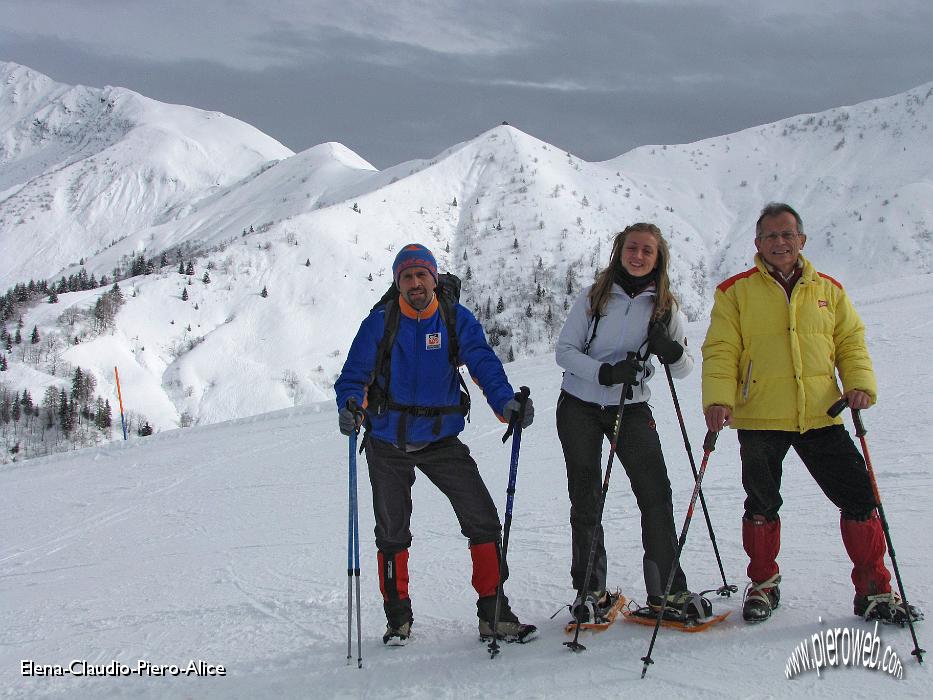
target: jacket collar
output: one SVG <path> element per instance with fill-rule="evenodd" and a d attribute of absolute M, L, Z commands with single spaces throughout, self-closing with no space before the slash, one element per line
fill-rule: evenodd
<path fill-rule="evenodd" d="M 434 297 L 427 307 L 420 312 L 413 307 L 400 295 L 398 300 L 399 304 L 399 308 L 402 314 L 407 317 L 415 320 L 428 318 L 438 311 L 439 303 L 436 292 Z"/>
<path fill-rule="evenodd" d="M 812 263 L 803 256 L 803 254 L 799 254 L 797 264 L 802 270 L 801 278 L 811 280 L 817 273 Z M 762 258 L 760 254 L 756 253 L 754 260 L 756 267 L 763 273 L 767 275 L 771 275 L 771 266 Z"/>
<path fill-rule="evenodd" d="M 627 298 L 636 298 L 645 294 L 652 295 L 656 295 L 656 284 L 653 282 L 641 291 L 637 293 L 635 297 L 629 297 L 628 293 L 616 282 L 613 282 L 610 292 L 612 294 L 616 294 L 624 296 Z"/>

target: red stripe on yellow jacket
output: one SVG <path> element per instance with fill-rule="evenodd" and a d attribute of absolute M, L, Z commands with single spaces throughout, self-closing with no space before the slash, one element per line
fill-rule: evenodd
<path fill-rule="evenodd" d="M 720 283 L 717 288 L 719 291 L 724 292 L 729 289 L 732 285 L 741 280 L 760 272 L 757 267 L 752 267 L 751 269 L 733 276 Z"/>
<path fill-rule="evenodd" d="M 835 279 L 828 275 L 821 272 L 816 273 L 821 277 L 826 279 L 832 283 L 840 289 L 843 289 L 843 285 Z"/>

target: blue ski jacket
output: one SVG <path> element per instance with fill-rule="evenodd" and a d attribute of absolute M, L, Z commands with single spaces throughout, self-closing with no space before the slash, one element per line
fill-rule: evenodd
<path fill-rule="evenodd" d="M 389 396 L 395 404 L 423 407 L 457 406 L 460 400 L 459 369 L 453 367 L 449 359 L 447 326 L 441 316 L 437 297 L 420 313 L 399 297 L 399 327 L 391 352 Z M 481 388 L 490 407 L 501 418 L 505 404 L 515 396 L 501 362 L 487 342 L 482 326 L 465 306 L 457 304 L 455 308 L 459 359 L 467 368 L 475 383 Z M 335 388 L 338 409 L 345 407 L 349 398 L 355 398 L 365 409 L 368 386 L 375 366 L 377 349 L 385 330 L 385 310 L 380 308 L 373 311 L 363 322 L 351 346 Z M 461 433 L 465 424 L 462 413 L 448 413 L 438 417 L 406 415 L 405 444 L 424 444 Z M 399 445 L 398 429 L 401 411 L 389 409 L 383 416 L 368 412 L 370 434 L 379 440 Z"/>

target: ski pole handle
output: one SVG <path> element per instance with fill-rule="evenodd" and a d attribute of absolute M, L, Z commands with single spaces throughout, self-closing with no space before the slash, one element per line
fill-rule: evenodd
<path fill-rule="evenodd" d="M 518 399 L 521 405 L 521 417 L 523 417 L 526 403 L 530 395 L 530 391 L 529 387 L 525 386 L 521 386 L 519 392 Z"/>
<path fill-rule="evenodd" d="M 862 437 L 868 433 L 862 420 L 859 409 L 852 409 L 852 416 L 856 431 L 856 437 Z M 849 405 L 848 398 L 842 397 L 828 409 L 827 414 L 831 417 L 836 417 Z"/>
<path fill-rule="evenodd" d="M 526 404 L 530 396 L 530 389 L 526 386 L 521 386 L 519 391 L 514 398 L 518 401 L 520 406 L 519 411 L 512 415 L 505 433 L 502 438 L 503 443 L 507 442 L 512 435 L 517 425 L 520 430 L 524 420 Z"/>
<path fill-rule="evenodd" d="M 358 435 L 359 429 L 362 422 L 362 412 L 359 406 L 358 399 L 355 397 L 350 397 L 346 403 L 346 408 L 354 414 L 355 430 Z"/>
<path fill-rule="evenodd" d="M 718 432 L 708 431 L 705 437 L 703 445 L 704 452 L 709 453 L 713 452 L 715 449 L 716 442 L 718 438 Z"/>

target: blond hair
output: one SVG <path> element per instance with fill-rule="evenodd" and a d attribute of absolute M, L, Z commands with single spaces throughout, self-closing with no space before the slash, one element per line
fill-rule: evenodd
<path fill-rule="evenodd" d="M 622 252 L 629 233 L 639 232 L 652 234 L 656 238 L 658 255 L 655 269 L 657 270 L 656 287 L 656 300 L 652 320 L 658 319 L 671 309 L 678 302 L 671 289 L 668 267 L 670 256 L 669 245 L 658 227 L 650 223 L 638 222 L 627 227 L 616 235 L 613 244 L 611 257 L 608 266 L 599 272 L 595 281 L 588 294 L 590 316 L 604 314 L 614 280 L 616 270 L 621 267 Z"/>

